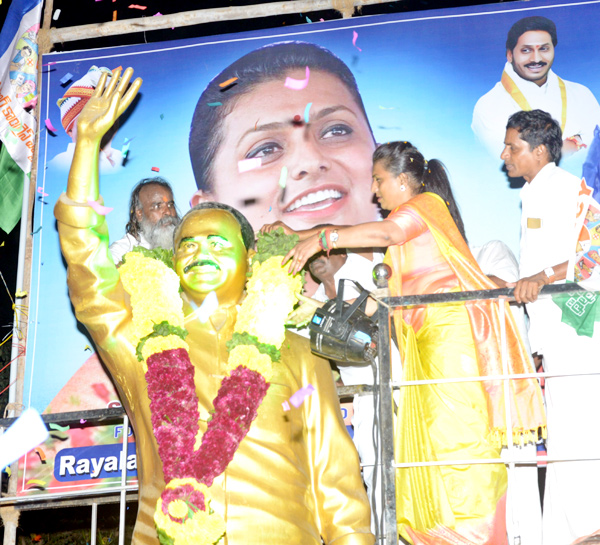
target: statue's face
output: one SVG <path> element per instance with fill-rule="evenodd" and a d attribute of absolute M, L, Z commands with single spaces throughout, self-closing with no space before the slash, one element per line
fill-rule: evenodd
<path fill-rule="evenodd" d="M 228 306 L 239 303 L 245 284 L 247 269 L 247 251 L 243 242 L 240 225 L 229 211 L 217 209 L 206 209 L 193 212 L 185 217 L 177 233 L 175 243 L 175 267 L 185 293 L 197 304 L 201 304 L 210 292 L 215 291 L 220 306 Z"/>

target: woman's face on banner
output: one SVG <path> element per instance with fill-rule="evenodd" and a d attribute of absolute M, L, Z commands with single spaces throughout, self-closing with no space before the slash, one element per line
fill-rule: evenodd
<path fill-rule="evenodd" d="M 223 140 L 215 156 L 212 199 L 232 205 L 243 212 L 255 229 L 279 219 L 295 229 L 308 228 L 320 223 L 351 224 L 378 219 L 378 210 L 370 192 L 372 155 L 375 145 L 364 115 L 343 83 L 330 73 L 313 71 L 305 88 L 296 90 L 284 86 L 285 78 L 260 84 L 239 99 L 223 124 Z M 295 70 L 286 75 L 301 81 L 306 77 L 304 70 Z M 260 164 L 248 170 L 243 167 L 256 165 L 260 159 Z"/>

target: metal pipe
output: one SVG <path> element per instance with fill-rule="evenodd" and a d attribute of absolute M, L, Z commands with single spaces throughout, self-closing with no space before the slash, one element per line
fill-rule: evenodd
<path fill-rule="evenodd" d="M 95 501 L 92 505 L 91 526 L 91 530 L 90 545 L 96 545 L 97 535 L 97 509 L 98 505 Z"/>
<path fill-rule="evenodd" d="M 119 545 L 124 545 L 125 541 L 125 522 L 126 500 L 126 492 L 123 487 L 125 487 L 127 483 L 127 462 L 129 421 L 126 413 L 123 419 L 123 447 L 122 451 L 121 484 L 120 506 L 119 525 Z"/>
<path fill-rule="evenodd" d="M 333 0 L 296 0 L 254 5 L 195 10 L 165 15 L 158 17 L 144 17 L 62 28 L 50 28 L 49 37 L 52 43 L 58 43 L 102 37 L 189 26 L 208 23 L 257 18 L 329 10 L 336 10 Z M 354 0 L 353 4 L 355 8 L 373 4 L 390 3 L 390 0 Z"/>
<path fill-rule="evenodd" d="M 380 462 L 382 469 L 383 492 L 384 496 L 383 506 L 384 529 L 383 536 L 383 542 L 388 545 L 396 545 L 398 541 L 396 514 L 395 479 L 394 458 L 392 389 L 390 347 L 390 312 L 384 305 L 379 304 L 377 312 L 378 330 L 378 349 L 379 407 L 379 443 L 381 450 Z"/>

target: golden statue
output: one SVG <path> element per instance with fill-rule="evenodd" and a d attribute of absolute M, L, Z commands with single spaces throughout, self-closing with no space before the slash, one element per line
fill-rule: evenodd
<path fill-rule="evenodd" d="M 344 427 L 328 362 L 312 355 L 306 340 L 294 334 L 287 334 L 278 362 L 257 416 L 230 463 L 210 488 L 211 508 L 225 520 L 227 534 L 219 543 L 234 545 L 290 544 L 319 545 L 322 541 L 339 545 L 364 545 L 376 542 L 370 531 L 370 510 L 359 471 L 358 456 Z M 144 370 L 136 355 L 136 347 L 131 343 L 132 311 L 129 299 L 108 250 L 108 235 L 104 217 L 95 212 L 87 201 L 99 201 L 98 155 L 101 138 L 130 104 L 141 86 L 140 78 L 128 85 L 133 71 L 129 67 L 121 78 L 117 72 L 105 89 L 105 75 L 78 119 L 78 137 L 66 193 L 61 196 L 55 209 L 63 255 L 67 261 L 70 296 L 78 318 L 94 339 L 99 355 L 111 374 L 134 429 L 138 455 L 139 509 L 132 543 L 157 545 L 158 539 L 153 517 L 158 498 L 166 485 L 153 428 Z M 243 293 L 248 265 L 248 253 L 238 219 L 228 210 L 212 208 L 189 211 L 175 234 L 175 267 L 183 288 L 182 296 L 190 358 L 194 368 L 194 383 L 199 403 L 199 431 L 204 434 L 228 358 L 226 342 L 231 338 Z M 285 412 L 281 405 L 295 392 L 310 383 L 316 391 L 298 408 Z M 211 291 L 216 293 L 219 306 L 206 322 L 200 322 L 195 311 Z"/>

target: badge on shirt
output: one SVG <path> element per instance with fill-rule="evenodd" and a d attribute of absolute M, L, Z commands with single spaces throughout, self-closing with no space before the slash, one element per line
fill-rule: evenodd
<path fill-rule="evenodd" d="M 537 229 L 541 228 L 542 224 L 542 222 L 541 218 L 533 218 L 529 217 L 528 219 L 527 217 L 527 228 L 530 229 Z"/>

